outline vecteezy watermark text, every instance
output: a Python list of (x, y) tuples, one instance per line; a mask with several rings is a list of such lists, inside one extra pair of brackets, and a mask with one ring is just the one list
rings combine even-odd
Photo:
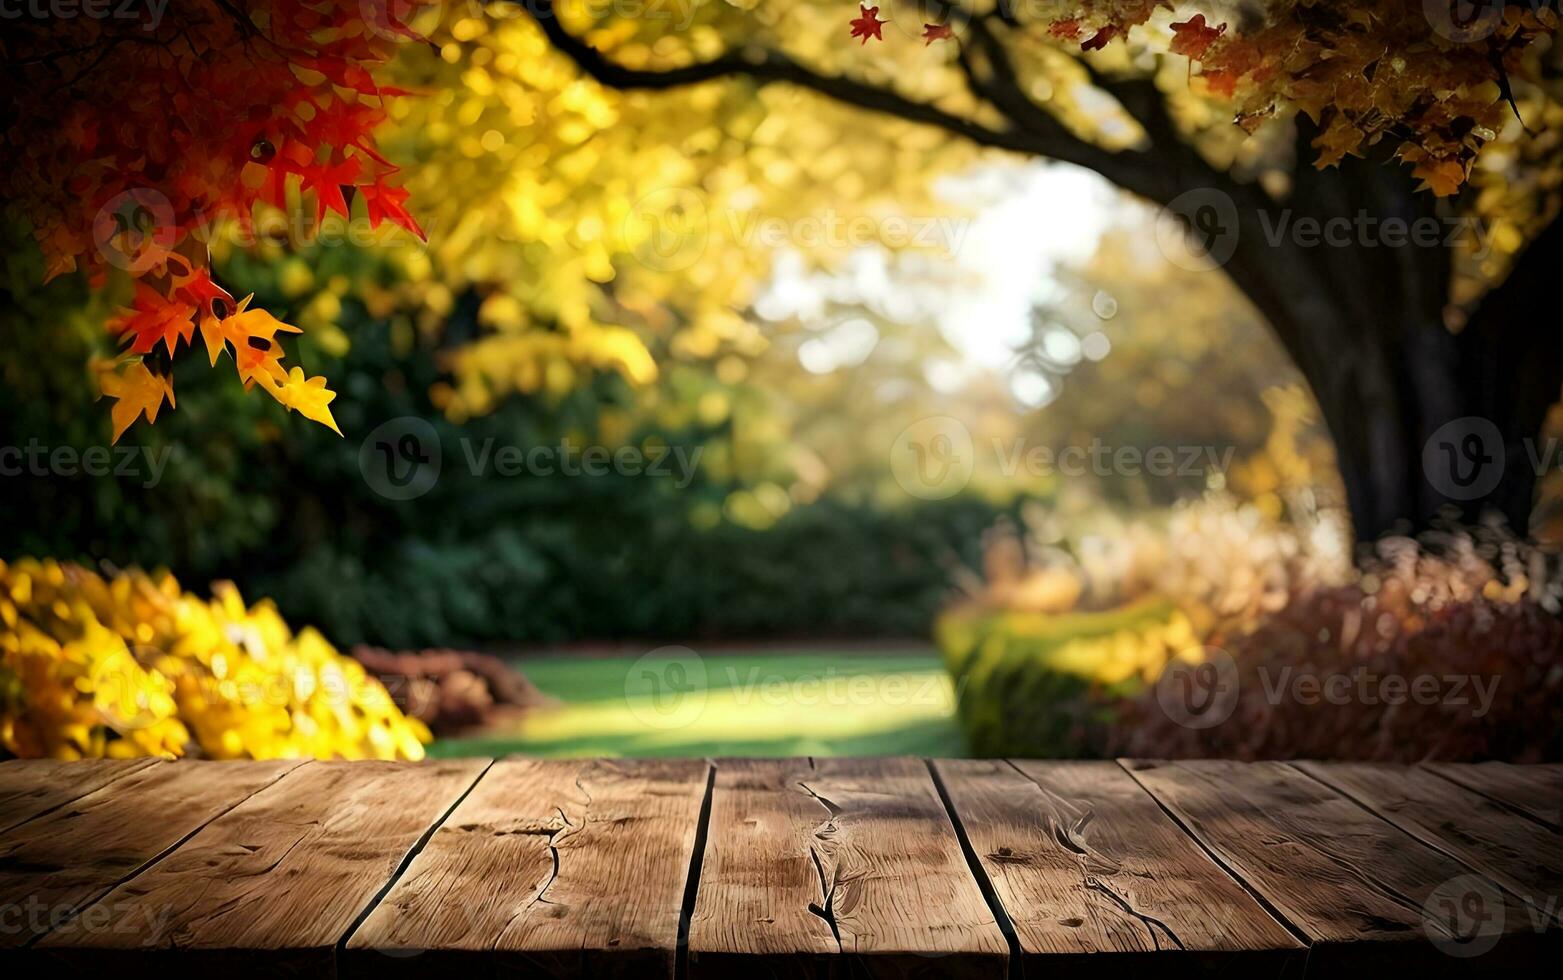
[(800, 674), (771, 672), (760, 666), (708, 665), (705, 659), (686, 646), (666, 646), (649, 652), (632, 663), (625, 674), (624, 700), (634, 716), (646, 726), (663, 730), (681, 728), (695, 722), (703, 713), (713, 690), (733, 705), (743, 709), (800, 707), (849, 710), (888, 705), (953, 710), (964, 688), (964, 682), (953, 685), (944, 673), (868, 675), (835, 668)]
[[(686, 489), (695, 478), (704, 447), (676, 445), (626, 446), (578, 445), (563, 441), (550, 445), (522, 445), (466, 436), (459, 439), (460, 458), (471, 476), (509, 478), (528, 476), (597, 478), (611, 475), (672, 480), (676, 489)], [(358, 459), (360, 472), (369, 488), (390, 500), (412, 500), (428, 492), (437, 484), (444, 465), (444, 448), (439, 433), (428, 420), (412, 416), (390, 419), (369, 432), (360, 445)]]
[[(1490, 712), (1502, 675), (1375, 672), (1365, 667), (1331, 671), (1285, 666), (1277, 668), (1261, 664), (1256, 672), (1264, 701), (1274, 708), (1287, 703), (1309, 707), (1320, 705), (1344, 706), (1354, 704), (1391, 707), (1409, 704), (1467, 709), (1471, 718), (1483, 718)], [(1170, 661), (1158, 679), (1155, 690), (1157, 701), (1166, 715), (1179, 724), (1192, 729), (1208, 729), (1228, 720), (1237, 707), (1242, 680), (1234, 657), (1217, 647), (1204, 647), (1194, 654)]]
[(96, 903), (84, 909), (70, 903), (47, 902), (35, 894), (20, 900), (0, 904), (0, 935), (10, 936), (23, 935), (39, 936), (66, 927), (73, 932), (124, 935), (161, 936), (172, 912), (172, 905), (138, 905), (134, 902)]
[(1099, 477), (1205, 478), (1226, 473), (1235, 454), (1235, 446), (1192, 445), (1112, 446), (1094, 437), (1088, 445), (1069, 445), (1058, 448), (1044, 444), (1031, 444), (1024, 438), (1009, 440), (994, 438), (988, 446), (978, 446), (966, 424), (952, 416), (932, 416), (918, 420), (901, 431), (889, 450), (892, 474), (905, 492), (922, 499), (945, 499), (963, 490), (974, 474), (981, 449), (990, 453), (996, 471), (1004, 478), (1061, 476), (1066, 478)]
[(130, 445), (116, 446), (99, 445), (82, 448), (67, 445), (50, 447), (34, 437), (24, 446), (0, 446), (0, 477), (47, 476), (105, 478), (139, 480), (144, 488), (153, 488), (160, 482), (172, 451), (168, 446), (157, 448)]
[(149, 32), (157, 31), (170, 0), (0, 0), (0, 20), (68, 20), (83, 19), (104, 21), (109, 20), (142, 21), (142, 30)]
[(534, 476), (599, 477), (610, 475), (673, 478), (675, 488), (684, 489), (692, 482), (704, 447), (662, 446), (646, 449), (636, 446), (577, 446), (565, 443), (524, 447), (517, 445), (500, 445), (491, 437), (480, 441), (464, 438), (460, 443), (469, 471), (474, 475), (493, 475), (501, 477)]
[(1226, 264), (1233, 257), (1244, 234), (1272, 249), (1288, 245), (1303, 249), (1347, 248), (1382, 249), (1447, 247), (1463, 249), (1479, 261), (1492, 254), (1496, 229), (1472, 215), (1425, 215), (1409, 218), (1397, 215), (1377, 215), (1364, 208), (1347, 215), (1300, 214), (1289, 208), (1256, 211), (1246, 225), (1233, 198), (1219, 189), (1195, 188), (1171, 200), (1160, 212), (1154, 226), (1155, 240), (1164, 257), (1176, 266), (1193, 271)]

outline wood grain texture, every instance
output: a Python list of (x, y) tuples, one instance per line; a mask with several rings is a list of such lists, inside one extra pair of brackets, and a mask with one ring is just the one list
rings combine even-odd
[(109, 783), (156, 764), (160, 760), (144, 758), (131, 760), (90, 759), (65, 762), (56, 760), (15, 760), (0, 765), (0, 835), (29, 820), (89, 794)]
[[(719, 761), (705, 859), (689, 937), (690, 976), (731, 975), (752, 961), (760, 972), (888, 976), (1004, 976), (1009, 946), (962, 854), (957, 836), (924, 764), (912, 759)], [(790, 945), (806, 954), (794, 961), (777, 955)]]
[(1476, 793), (1422, 769), (1382, 764), (1352, 763), (1297, 763), (1298, 768), (1367, 807), (1407, 833), (1447, 853), (1533, 906), (1537, 924), (1550, 919), (1549, 927), (1559, 926), (1559, 896), (1563, 896), (1563, 835)]
[(344, 958), (345, 973), (367, 977), (448, 970), (531, 976), (674, 976), (683, 900), (710, 768), (702, 760), (550, 761), (517, 760), (498, 763), (436, 832), (399, 881), (349, 939)]
[(0, 763), (0, 879), (0, 959), (13, 973), (109, 971), (131, 977), (386, 975), (756, 977), (1112, 975), (1134, 968), (1161, 975), (1296, 976), (1297, 934), (1311, 942), (1302, 966), (1309, 976), (1510, 975), (1562, 959), (1563, 828), (1545, 817), (1563, 794), (1563, 767), (1156, 762), (1088, 763), (805, 759), (572, 761), (399, 763), (198, 762)]
[[(1473, 881), (1468, 867), (1425, 845), (1335, 791), (1283, 763), (1125, 761), (1124, 766), (1212, 852), (1312, 941), (1308, 969), (1364, 975), (1385, 969), (1411, 969), (1435, 975), (1495, 973), (1534, 966), (1556, 953), (1558, 933), (1534, 933), (1522, 904), (1488, 884)], [(1475, 913), (1468, 921), (1446, 917), (1468, 907), (1476, 884)]]
[(1028, 972), (1081, 976), (1137, 966), (1176, 975), (1220, 972), (1278, 974), (1288, 967), (1300, 974), (1304, 946), (1161, 810), (1153, 798), (1114, 762), (940, 761), (934, 765), (976, 854), (1014, 926)]
[(1423, 768), (1524, 813), (1558, 831), (1563, 832), (1563, 764), (1517, 765), (1500, 762), (1487, 762), (1472, 764), (1444, 763), (1425, 763)]
[[(153, 765), (118, 763), (127, 769), (124, 777), (108, 781), (101, 766), (83, 768), (84, 785), (98, 785), (94, 790), (0, 835), (0, 949), (12, 949), (31, 943), (50, 931), (108, 928), (98, 911), (69, 923), (64, 919), (88, 906), (190, 834), (299, 765), (295, 762), (260, 763), (235, 769), (225, 762), (160, 762)], [(116, 922), (124, 934), (144, 935), (148, 920), (140, 916)]]
[(819, 801), (802, 787), (816, 773), (808, 760), (761, 760), (721, 759), (718, 763), (699, 889), (689, 932), (691, 977), (722, 976), (751, 969), (765, 977), (828, 976), (841, 965), (841, 945), (824, 913), (825, 899), (820, 867), (814, 860), (814, 834), (826, 817)]
[[(484, 771), (486, 759), (412, 764), (365, 762), (306, 762), (203, 828), (169, 856), (105, 896), (83, 919), (106, 907), (99, 929), (57, 929), (38, 946), (73, 969), (110, 969), (118, 976), (209, 975), (242, 966), (245, 972), (324, 974), (333, 971), (334, 947), (392, 877), (407, 853)], [(266, 763), (210, 763), (224, 786)]]

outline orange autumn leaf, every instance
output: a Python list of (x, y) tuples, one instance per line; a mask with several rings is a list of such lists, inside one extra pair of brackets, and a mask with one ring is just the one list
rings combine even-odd
[(221, 328), (225, 339), (232, 347), (240, 377), (247, 387), (259, 380), (281, 381), (286, 378), (286, 371), (280, 364), (284, 352), (276, 337), (276, 333), (300, 333), (300, 329), (278, 319), (263, 308), (247, 308), (252, 296), (244, 298), (235, 314), (221, 321)]
[(307, 378), (301, 368), (295, 367), (278, 383), (263, 382), (263, 387), (283, 406), (327, 427), (340, 436), (341, 434), (328, 407), (330, 402), (336, 397), (336, 393), (328, 389), (324, 377)]
[(1423, 161), (1413, 168), (1413, 176), (1423, 180), (1427, 188), (1439, 197), (1449, 196), (1457, 192), (1466, 179), (1466, 172), (1457, 159), (1449, 159)]
[(175, 355), (179, 340), (190, 342), (194, 328), (195, 306), (165, 297), (144, 282), (138, 282), (131, 308), (122, 310), (108, 321), (108, 330), (128, 345), (129, 351), (136, 355), (150, 353), (159, 340), (163, 342), (170, 356)]
[(1217, 27), (1209, 27), (1203, 14), (1197, 14), (1188, 21), (1170, 25), (1175, 36), (1169, 48), (1173, 53), (1183, 55), (1196, 60), (1201, 59), (1211, 45), (1226, 32), (1226, 27), (1224, 23)]
[(102, 288), (116, 270), (137, 281), (133, 305), (109, 319), (106, 326), (128, 346), (121, 365), (162, 345), (172, 357), (199, 327), (211, 362), (230, 344), (248, 384), (261, 372), (279, 382), (285, 378), (274, 336), (281, 328), (252, 314), (231, 323), (234, 298), (212, 280), (207, 242), (215, 224), (232, 220), (248, 233), (258, 204), (286, 209), (310, 198), (317, 223), (327, 212), (347, 216), (352, 195), (362, 193), (372, 227), (389, 220), (421, 238), (424, 234), (407, 206), (408, 191), (388, 184), (397, 169), (377, 148), (374, 135), (389, 118), (389, 100), (406, 92), (379, 83), (374, 74), (413, 36), (404, 19), (434, 0), (246, 0), (188, 0), (150, 11), (133, 4), (113, 30), (142, 43), (115, 45), (102, 18), (20, 20), (6, 26), (7, 60), (17, 98), (8, 102), (7, 138), (0, 147), (0, 200), (29, 223), (43, 254), (44, 278), (81, 269), (92, 288)]
[(144, 361), (132, 361), (121, 371), (115, 371), (111, 365), (99, 368), (99, 386), (102, 394), (116, 400), (111, 412), (113, 428), (113, 442), (117, 442), (124, 432), (140, 417), (144, 415), (149, 424), (154, 423), (164, 400), (172, 407), (176, 404), (171, 382), (167, 377), (151, 372)]
[(1232, 72), (1218, 70), (1214, 71), (1206, 70), (1199, 77), (1203, 79), (1208, 89), (1211, 93), (1224, 98), (1231, 98), (1235, 93), (1238, 76)]

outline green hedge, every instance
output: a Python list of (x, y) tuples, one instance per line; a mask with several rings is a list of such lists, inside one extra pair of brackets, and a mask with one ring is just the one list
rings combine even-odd
[[(157, 460), (156, 479), (24, 471), (0, 477), (0, 558), (38, 555), (121, 566), (168, 567), (195, 590), (218, 578), (235, 580), (247, 596), (273, 596), (288, 621), (317, 625), (339, 647), (364, 642), (391, 647), (511, 645), (608, 638), (924, 635), (947, 597), (950, 562), (976, 564), (981, 536), (1000, 509), (975, 497), (879, 506), (866, 494), (831, 496), (796, 506), (767, 530), (695, 518), (716, 511), (743, 484), (699, 469), (691, 483), (629, 476), (499, 476), (466, 468), (461, 440), (504, 446), (554, 446), (567, 435), (596, 433), (605, 411), (635, 412), (635, 398), (617, 378), (603, 378), (557, 402), (516, 396), (490, 415), (456, 426), (432, 406), (427, 394), (449, 349), (420, 343), (405, 351), (357, 302), (346, 301), (341, 315), (354, 343), (340, 358), (299, 338), (297, 360), (329, 378), (341, 394), (331, 406), (346, 438), (291, 414), (261, 395), (244, 393), (226, 363), (211, 371), (199, 350), (177, 362), (178, 409), (128, 431), (118, 447)], [(0, 447), (92, 447), (109, 442), (109, 405), (97, 397), (87, 366), (89, 353), (106, 349), (103, 302), (92, 309), (77, 276), (36, 287), (42, 268), (15, 270), (0, 290)], [(376, 494), (359, 473), (359, 443), (377, 424), (408, 415), (428, 421), (445, 450), (438, 485), (416, 500), (393, 501)], [(640, 416), (629, 440), (657, 439), (690, 455), (727, 437), (723, 426), (671, 425)], [(474, 329), (475, 301), (459, 301), (441, 344), (452, 345)], [(266, 308), (288, 313), (283, 297), (262, 297)]]
[(1195, 641), (1187, 620), (1172, 601), (1151, 597), (1114, 610), (1053, 615), (964, 609), (944, 613), (935, 624), (935, 636), (956, 684), (960, 718), (973, 753), (986, 756), (1073, 757), (1095, 755), (1104, 723), (1110, 720), (1110, 701), (1137, 693), (1159, 673), (1169, 657)]

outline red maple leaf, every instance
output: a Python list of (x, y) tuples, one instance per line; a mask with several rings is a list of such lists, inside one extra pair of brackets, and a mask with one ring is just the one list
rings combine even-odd
[(1115, 25), (1108, 25), (1096, 32), (1093, 36), (1082, 43), (1080, 48), (1084, 51), (1100, 50), (1119, 33), (1119, 28)]
[(1201, 59), (1206, 51), (1226, 30), (1226, 23), (1214, 28), (1208, 26), (1204, 14), (1196, 14), (1191, 20), (1181, 23), (1173, 23), (1171, 27), (1175, 36), (1170, 46), (1172, 53), (1185, 55), (1192, 59)]
[(948, 24), (934, 24), (924, 23), (924, 34), (925, 46), (931, 45), (935, 40), (953, 38), (953, 28)]
[(860, 16), (851, 21), (851, 37), (858, 37), (862, 39), (861, 43), (866, 45), (867, 40), (871, 37), (877, 40), (883, 40), (881, 31), (884, 21), (880, 21), (877, 17), (879, 10), (878, 6), (868, 7), (860, 5)]
[(129, 346), (131, 353), (140, 355), (150, 353), (158, 341), (162, 340), (170, 356), (174, 354), (180, 340), (189, 343), (193, 334), (196, 306), (176, 300), (170, 300), (146, 283), (138, 280), (132, 307), (121, 310), (107, 322), (109, 330)]
[(373, 183), (360, 186), (358, 190), (363, 196), (372, 228), (378, 228), (382, 221), (388, 218), (394, 223), (416, 236), (422, 242), (428, 238), (417, 222), (405, 208), (404, 203), (410, 194), (406, 189), (388, 186), (377, 180)]

